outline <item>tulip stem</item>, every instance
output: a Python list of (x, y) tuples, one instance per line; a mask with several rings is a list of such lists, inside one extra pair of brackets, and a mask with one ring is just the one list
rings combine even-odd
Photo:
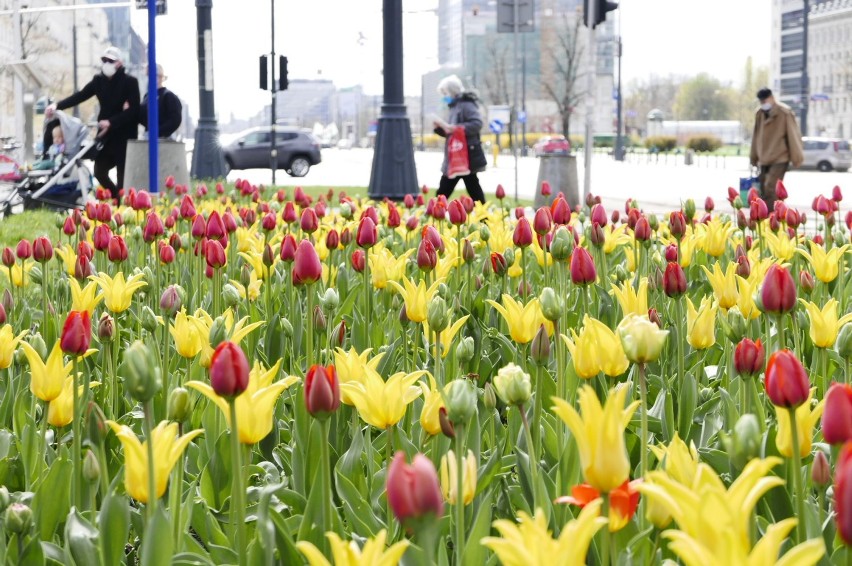
[(321, 472), (323, 476), (323, 533), (334, 530), (332, 518), (332, 506), (333, 495), (330, 462), (329, 438), (330, 420), (326, 417), (321, 423), (322, 438), (321, 439)]
[(151, 520), (155, 512), (158, 496), (157, 494), (153, 442), (152, 432), (153, 428), (153, 419), (152, 402), (149, 400), (143, 403), (143, 414), (144, 412), (143, 426), (145, 437), (147, 453), (148, 482), (148, 495), (146, 507), (148, 520)]
[(455, 439), (456, 479), (455, 518), (455, 561), (458, 566), (462, 566), (463, 553), (465, 544), (464, 495), (463, 487), (464, 465), (463, 448), (464, 426), (461, 424), (456, 424), (455, 429)]
[(76, 356), (72, 356), (73, 385), (72, 386), (73, 391), (72, 452), (73, 469), (72, 490), (72, 505), (79, 509), (82, 504), (82, 493), (80, 488), (81, 474), (81, 441), (80, 434), (81, 404), (79, 390), (79, 385), (78, 364)]
[(365, 349), (370, 346), (370, 325), (372, 321), (372, 295), (370, 285), (369, 248), (364, 248), (365, 257), (364, 258), (364, 292), (366, 311), (366, 316), (364, 321), (365, 341)]
[[(533, 496), (533, 508), (534, 512), (540, 507), (541, 503), (538, 497), (538, 468), (535, 449), (532, 438), (530, 425), (526, 415), (526, 408), (521, 404), (517, 406), (521, 416), (526, 439), (529, 461), (531, 488)], [(511, 433), (506, 436), (511, 438)]]
[(796, 506), (798, 518), (797, 527), (797, 542), (801, 543), (805, 541), (807, 537), (806, 517), (805, 510), (805, 503), (804, 499), (806, 495), (802, 488), (800, 446), (798, 432), (798, 423), (796, 419), (796, 407), (788, 407), (791, 430), (792, 444), (792, 462), (793, 496), (796, 501)]
[(779, 314), (776, 318), (776, 326), (778, 342), (779, 347), (778, 350), (783, 350), (785, 347), (785, 338), (784, 331), (783, 314)]
[(520, 293), (521, 298), (525, 301), (527, 297), (530, 293), (527, 286), (527, 273), (525, 257), (525, 251), (526, 247), (521, 247), (521, 264), (523, 279), (523, 288), (522, 293)]
[(312, 285), (306, 285), (306, 311), (304, 314), (304, 318), (307, 323), (306, 342), (306, 356), (305, 373), (309, 370), (312, 364), (313, 360), (314, 317), (313, 316), (313, 290)]
[(609, 493), (602, 494), (603, 504), (601, 510), (601, 516), (607, 519), (606, 531), (602, 534), (601, 557), (600, 566), (609, 566), (611, 563), (611, 550), (612, 536), (609, 527), (610, 501)]
[[(242, 462), (238, 429), (236, 405), (236, 398), (230, 398), (229, 403), (231, 431), (230, 430), (232, 461), (232, 485), (231, 508), (231, 519), (237, 535), (237, 553), (240, 566), (246, 566), (246, 543), (245, 522), (244, 518), (245, 508), (243, 501), (244, 489), (242, 477)], [(326, 438), (321, 445), (326, 445)]]
[[(533, 407), (533, 421), (535, 428), (532, 432), (534, 451), (535, 454), (540, 456), (543, 455), (541, 444), (541, 425), (543, 398), (543, 380), (546, 373), (541, 365), (536, 364), (535, 379), (536, 377), (536, 394)], [(536, 465), (537, 467), (538, 462), (531, 462), (531, 466)]]

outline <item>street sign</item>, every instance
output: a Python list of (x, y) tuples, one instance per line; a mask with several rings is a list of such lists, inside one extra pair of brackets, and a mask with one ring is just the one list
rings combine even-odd
[(527, 121), (527, 113), (522, 110), (518, 112), (518, 122), (521, 124), (525, 124)]
[(492, 133), (498, 134), (502, 132), (504, 125), (501, 121), (496, 119), (492, 119), (489, 123), (489, 128)]
[[(167, 15), (167, 0), (156, 0), (156, 15)], [(147, 10), (148, 6), (148, 0), (136, 0), (136, 9), (143, 9)]]
[(487, 107), (489, 118), (493, 120), (498, 120), (504, 125), (510, 122), (511, 110), (510, 106), (506, 105), (493, 105)]
[(517, 2), (518, 20), (518, 32), (530, 32), (534, 31), (534, 9), (533, 0), (499, 0), (497, 7), (497, 29), (498, 33), (512, 33), (515, 29), (515, 5)]

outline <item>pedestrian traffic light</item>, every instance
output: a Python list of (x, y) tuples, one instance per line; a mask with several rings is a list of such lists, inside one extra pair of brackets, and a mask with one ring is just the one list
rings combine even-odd
[(279, 61), (279, 90), (283, 91), (288, 89), (289, 84), (288, 75), (288, 58), (285, 56), (280, 56)]
[(268, 79), (267, 60), (268, 60), (266, 55), (262, 55), (259, 59), (259, 73), (260, 81), (259, 79), (260, 89), (264, 90), (268, 90)]
[(606, 0), (584, 0), (584, 23), (588, 28), (593, 29), (606, 20), (606, 13), (618, 9), (618, 3)]

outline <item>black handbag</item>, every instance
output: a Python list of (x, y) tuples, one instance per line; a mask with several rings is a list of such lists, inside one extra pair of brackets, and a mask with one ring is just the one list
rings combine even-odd
[(468, 148), (470, 167), (471, 172), (479, 172), (485, 170), (487, 166), (487, 162), (481, 142), (477, 140), (475, 143), (469, 143)]

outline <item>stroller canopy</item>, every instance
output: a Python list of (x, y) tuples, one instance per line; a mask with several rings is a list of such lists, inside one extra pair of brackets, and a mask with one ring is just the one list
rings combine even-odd
[(45, 123), (45, 151), (50, 144), (48, 142), (48, 136), (52, 136), (52, 129), (58, 124), (61, 128), (65, 143), (65, 153), (68, 155), (75, 155), (82, 149), (83, 145), (89, 138), (89, 128), (80, 120), (62, 111), (56, 111), (55, 118)]

